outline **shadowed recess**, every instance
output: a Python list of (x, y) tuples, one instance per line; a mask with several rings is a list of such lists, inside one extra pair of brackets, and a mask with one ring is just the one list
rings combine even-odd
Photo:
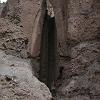
[(47, 10), (44, 18), (44, 21), (42, 33), (41, 49), (40, 58), (40, 80), (43, 82), (51, 89), (51, 86), (53, 86), (55, 80), (56, 72), (56, 54), (57, 46), (56, 48), (57, 44), (57, 40), (56, 37), (57, 39), (56, 28), (55, 23), (55, 19), (54, 17), (50, 17), (47, 13)]

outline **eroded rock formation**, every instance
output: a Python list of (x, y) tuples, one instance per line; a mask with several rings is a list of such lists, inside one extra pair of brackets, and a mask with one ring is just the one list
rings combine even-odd
[(31, 69), (30, 61), (26, 59), (17, 58), (17, 57), (9, 55), (7, 55), (2, 51), (0, 49), (0, 99), (3, 100), (16, 100), (14, 99), (19, 100), (51, 100), (52, 97), (50, 92), (49, 90), (44, 83), (42, 83), (34, 76), (32, 75), (34, 75)]
[[(3, 100), (25, 100), (51, 100), (52, 98), (52, 96), (47, 86), (43, 83), (38, 80), (35, 76), (35, 70), (31, 67), (36, 65), (31, 65), (31, 60), (30, 55), (26, 52), (28, 52), (28, 43), (29, 43), (31, 39), (29, 37), (31, 36), (24, 30), (28, 25), (23, 23), (23, 20), (21, 16), (24, 14), (21, 11), (24, 6), (25, 7), (23, 1), (22, 4), (22, 8), (21, 6), (19, 1), (16, 1), (10, 0), (5, 4), (7, 5), (3, 8), (0, 20), (0, 99)], [(26, 9), (22, 10), (27, 13), (30, 13), (30, 10), (26, 8)], [(31, 21), (27, 20), (26, 22), (30, 24)], [(29, 31), (30, 29), (26, 31), (30, 32)], [(33, 27), (32, 24), (31, 27)], [(29, 5), (33, 2), (30, 3)], [(28, 12), (27, 11), (25, 10), (28, 10)], [(25, 22), (25, 17), (24, 20)], [(30, 34), (32, 34), (31, 32)], [(27, 26), (24, 26), (25, 25)]]
[(6, 9), (6, 14), (5, 12), (3, 16), (8, 17), (11, 22), (18, 25), (18, 27), (20, 26), (23, 31), (23, 34), (27, 37), (28, 41), (28, 44), (26, 48), (25, 47), (26, 52), (29, 52), (31, 56), (35, 58), (36, 60), (38, 56), (40, 56), (41, 39), (43, 26), (43, 23), (45, 12), (48, 8), (48, 13), (53, 15), (55, 18), (56, 27), (57, 31), (57, 58), (56, 56), (57, 62), (58, 73), (57, 77), (58, 77), (55, 83), (55, 84), (57, 88), (57, 100), (61, 99), (66, 100), (85, 100), (83, 99), (90, 100), (99, 100), (100, 98), (100, 78), (99, 80), (100, 74), (100, 65), (99, 63), (100, 47), (100, 1), (98, 0), (53, 0), (47, 1), (47, 7), (42, 5), (44, 1), (40, 0), (12, 0), (8, 0), (8, 3)]
[[(61, 59), (59, 65), (61, 68), (63, 67), (61, 82), (59, 85), (62, 86), (59, 88), (59, 92), (69, 100), (85, 100), (83, 99), (90, 100), (99, 100), (100, 98), (99, 79), (98, 77), (100, 76), (99, 71), (99, 69), (98, 69), (100, 65), (99, 62), (99, 55), (100, 53), (99, 46), (100, 48), (99, 43), (100, 43), (99, 39), (100, 33), (99, 35), (100, 22), (99, 24), (100, 16), (100, 11), (99, 6), (100, 8), (100, 2), (97, 0), (96, 1), (92, 0), (69, 0), (68, 6), (68, 10), (64, 9), (63, 7), (62, 11), (66, 12), (67, 11), (68, 17), (66, 17), (68, 21), (68, 23), (63, 25), (66, 27), (68, 26), (68, 31), (65, 32), (66, 38), (66, 45), (67, 43), (67, 38), (69, 41), (68, 43), (70, 44), (68, 48), (70, 48), (70, 52), (69, 53), (70, 59), (68, 60), (66, 56), (59, 58)], [(64, 5), (65, 5), (64, 1), (63, 4)], [(66, 47), (67, 49), (67, 44)], [(60, 0), (59, 1), (60, 3)], [(60, 25), (60, 22), (59, 23)]]

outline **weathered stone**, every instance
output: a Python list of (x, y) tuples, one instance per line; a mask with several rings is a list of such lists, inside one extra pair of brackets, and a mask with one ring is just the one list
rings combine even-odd
[(23, 100), (51, 100), (52, 97), (50, 92), (49, 89), (34, 76), (33, 75), (35, 74), (33, 74), (29, 60), (24, 60), (10, 55), (6, 55), (4, 52), (0, 51), (0, 99), (3, 100), (16, 100), (14, 99)]
[[(57, 92), (60, 98), (60, 96), (66, 100), (68, 97), (68, 100), (85, 100), (83, 99), (90, 100), (99, 100), (100, 98), (100, 91), (99, 87), (100, 81), (99, 79), (100, 75), (99, 69), (100, 65), (99, 63), (100, 61), (99, 57), (100, 53), (100, 1), (98, 0), (50, 0), (51, 5), (49, 10), (49, 14), (50, 14), (50, 9), (53, 14), (55, 18), (57, 33), (57, 46), (58, 54), (57, 59), (59, 60), (58, 62), (59, 74), (56, 85), (58, 86), (57, 88)], [(41, 4), (43, 4), (42, 0), (20, 0), (20, 2), (12, 0), (8, 0), (8, 5), (12, 5), (8, 7), (11, 10), (7, 12), (6, 16), (7, 16), (7, 14), (10, 19), (9, 15), (11, 16), (15, 15), (18, 17), (10, 17), (14, 19), (10, 21), (14, 22), (12, 23), (16, 23), (16, 18), (20, 21), (16, 24), (20, 25), (21, 23), (22, 28), (24, 31), (24, 35), (28, 38), (29, 42), (28, 49), (29, 47), (29, 51), (28, 51), (31, 55), (31, 56), (35, 57), (39, 56), (40, 52), (40, 45), (42, 29), (45, 10), (46, 10), (46, 7)], [(3, 31), (0, 35), (0, 37), (2, 37), (6, 36), (5, 31), (3, 34)], [(7, 44), (3, 44), (3, 49), (7, 48)], [(15, 10), (18, 8), (20, 8), (20, 11), (16, 12)], [(47, 7), (49, 3), (50, 2), (47, 2)]]

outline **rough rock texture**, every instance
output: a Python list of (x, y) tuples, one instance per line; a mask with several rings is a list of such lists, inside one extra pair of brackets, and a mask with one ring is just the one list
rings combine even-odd
[(20, 59), (10, 55), (6, 55), (4, 52), (0, 51), (0, 100), (51, 100), (52, 96), (51, 98), (51, 93), (50, 93), (48, 88), (36, 78), (33, 75), (31, 68), (31, 66), (28, 60), (26, 60)]
[[(30, 54), (32, 57), (36, 57), (39, 56), (40, 52), (41, 36), (43, 21), (46, 8), (44, 5), (44, 1), (42, 0), (8, 0), (5, 7), (4, 8), (2, 12), (1, 16), (9, 19), (12, 23), (16, 24), (22, 28), (20, 29), (22, 29), (25, 36), (27, 36), (27, 37), (29, 41), (27, 50)], [(52, 11), (53, 11), (50, 3), (49, 0), (47, 1), (48, 5), (47, 3), (49, 12), (50, 15)], [(54, 16), (54, 11), (52, 15)]]
[[(32, 66), (31, 63), (30, 59), (28, 59), (29, 55), (27, 50), (29, 46), (28, 45), (31, 39), (30, 38), (32, 32), (31, 30), (33, 26), (32, 17), (30, 13), (31, 11), (34, 15), (33, 8), (30, 12), (30, 6), (34, 4), (32, 1), (24, 1), (19, 2), (19, 0), (8, 0), (8, 1), (2, 11), (1, 17), (0, 20), (0, 100), (51, 100), (52, 98), (51, 94), (49, 90), (45, 84), (40, 82), (35, 76), (35, 72), (36, 73), (34, 69), (35, 67), (36, 69), (37, 65), (38, 64), (33, 62), (36, 60), (32, 61)], [(25, 6), (27, 5), (25, 4), (29, 4), (29, 6)], [(37, 9), (34, 10), (35, 12)], [(29, 18), (30, 16), (31, 18), (31, 19)], [(26, 24), (25, 22), (26, 19)], [(28, 29), (26, 28), (29, 27)], [(26, 59), (21, 59), (24, 58)], [(34, 68), (32, 68), (33, 66)], [(29, 7), (29, 10), (28, 8)], [(22, 11), (24, 12), (21, 12)], [(24, 30), (25, 29), (27, 30)]]
[(44, 84), (39, 83), (39, 81), (35, 78), (33, 78), (34, 82), (33, 80), (33, 84), (29, 85), (29, 83), (25, 82), (18, 82), (18, 81), (16, 82), (13, 80), (8, 76), (4, 76), (0, 75), (0, 100), (52, 100), (50, 99), (51, 97), (49, 93), (48, 92), (48, 88), (47, 90), (45, 86), (44, 85)]
[(21, 30), (20, 26), (18, 26), (10, 22), (6, 19), (0, 18), (0, 49), (6, 52), (6, 54), (10, 54), (16, 56), (26, 58), (28, 57), (27, 51), (28, 39), (26, 35), (25, 37), (25, 33), (24, 35), (22, 28)]
[[(67, 100), (80, 100), (80, 97), (84, 100), (84, 98), (88, 98), (85, 100), (99, 100), (100, 98), (100, 79), (99, 81), (100, 73), (100, 60), (99, 62), (100, 58), (99, 60), (100, 48), (99, 50), (100, 46), (100, 42), (98, 41), (91, 41), (89, 42), (85, 42), (81, 43), (76, 46), (72, 48), (72, 52), (70, 53), (72, 53), (71, 57), (72, 57), (71, 61), (66, 62), (68, 63), (63, 62), (62, 65), (64, 68), (62, 78), (62, 82), (60, 79), (61, 83), (60, 82), (61, 87), (59, 88), (59, 92), (63, 95), (67, 97), (69, 97), (69, 99)], [(77, 99), (74, 99), (75, 98)]]
[[(59, 60), (58, 64), (59, 72), (59, 76), (56, 83), (58, 95), (57, 100), (61, 99), (62, 100), (100, 100), (100, 78), (99, 80), (100, 74), (100, 57), (99, 59), (100, 51), (100, 0), (50, 0), (50, 1), (52, 5), (55, 17), (57, 32), (58, 52)], [(2, 16), (6, 16), (6, 17), (10, 18), (10, 21), (17, 25), (22, 27), (24, 31), (24, 35), (28, 38), (29, 42), (29, 44), (27, 48), (29, 48), (29, 53), (34, 57), (35, 57), (40, 54), (39, 53), (40, 42), (41, 34), (41, 23), (40, 23), (43, 18), (44, 10), (46, 10), (45, 7), (41, 6), (42, 4), (42, 0), (15, 0), (8, 0), (8, 4), (7, 5), (2, 13)]]
[(39, 24), (41, 17), (40, 19), (41, 13), (41, 4), (43, 3), (38, 0), (8, 0), (6, 5), (2, 12), (2, 16), (7, 18), (12, 22), (15, 24), (19, 25), (23, 30), (25, 35), (27, 35), (27, 37), (29, 41), (29, 45), (27, 49), (27, 50), (31, 55), (36, 57), (37, 56), (39, 55), (40, 39), (41, 39), (40, 34), (40, 22)]
[[(68, 5), (68, 10), (66, 10), (66, 8), (61, 10), (59, 13), (63, 10), (63, 12), (69, 11), (68, 12), (68, 19), (65, 19), (69, 21), (67, 22), (69, 23), (63, 25), (63, 27), (67, 27), (67, 24), (68, 24), (68, 31), (66, 31), (65, 35), (67, 36), (66, 39), (66, 43), (65, 48), (67, 47), (67, 44), (70, 46), (66, 49), (69, 49), (70, 52), (66, 51), (69, 53), (69, 58), (66, 56), (65, 55), (60, 57), (60, 61), (59, 66), (63, 69), (60, 74), (61, 76), (57, 83), (58, 87), (60, 87), (58, 91), (62, 94), (62, 96), (63, 100), (72, 100), (99, 100), (100, 98), (100, 88), (99, 90), (100, 84), (100, 79), (99, 81), (100, 73), (100, 66), (99, 61), (100, 49), (100, 22), (99, 24), (100, 18), (100, 9), (99, 11), (100, 6), (100, 2), (97, 0), (69, 0)], [(58, 19), (61, 17), (57, 16)], [(63, 4), (67, 4), (63, 2)], [(60, 25), (60, 21), (58, 24)], [(63, 98), (64, 96), (66, 99)], [(63, 51), (66, 52), (65, 50)], [(68, 38), (68, 42), (67, 41)]]

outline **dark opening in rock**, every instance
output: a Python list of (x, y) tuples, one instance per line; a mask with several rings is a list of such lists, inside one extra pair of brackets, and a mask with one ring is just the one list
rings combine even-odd
[(56, 37), (57, 39), (56, 28), (55, 23), (55, 19), (54, 17), (50, 17), (47, 13), (47, 10), (44, 18), (44, 20), (42, 34), (41, 48), (40, 59), (40, 80), (43, 82), (51, 89), (51, 87), (53, 84), (55, 79), (56, 73), (56, 55), (57, 51), (56, 53), (57, 47), (56, 48), (57, 42), (57, 41)]

